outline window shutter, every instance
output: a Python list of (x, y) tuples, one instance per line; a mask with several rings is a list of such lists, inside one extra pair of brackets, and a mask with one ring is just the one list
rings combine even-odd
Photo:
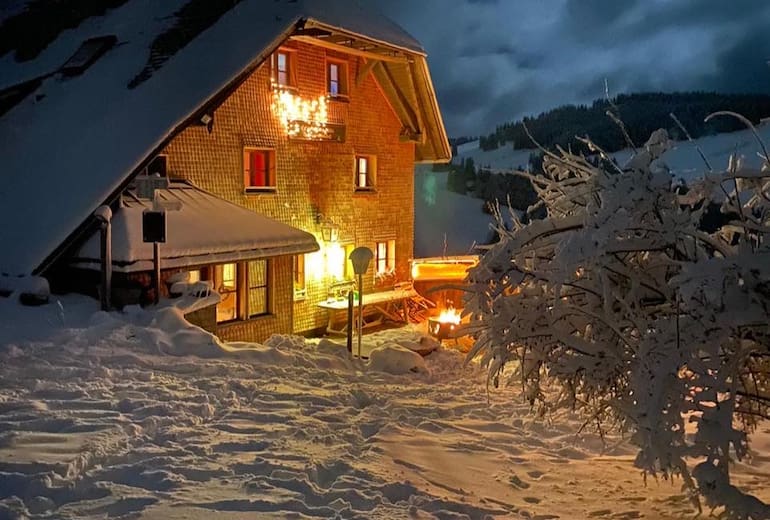
[(294, 87), (298, 86), (297, 75), (297, 58), (296, 53), (288, 52), (286, 54), (287, 58), (288, 74), (289, 85)]
[(247, 150), (243, 150), (243, 178), (244, 186), (247, 187), (252, 186), (251, 181), (251, 177), (250, 173), (251, 169), (250, 160), (250, 152)]
[(276, 185), (276, 178), (275, 155), (274, 151), (265, 152), (265, 159), (267, 163), (266, 168), (266, 186), (275, 187)]

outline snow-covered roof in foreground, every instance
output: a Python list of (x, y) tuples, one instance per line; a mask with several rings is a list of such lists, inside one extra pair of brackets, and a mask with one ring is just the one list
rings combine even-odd
[[(35, 78), (43, 78), (40, 86), (0, 118), (0, 169), (4, 172), (0, 195), (0, 273), (25, 274), (42, 269), (52, 259), (50, 255), (81, 227), (95, 208), (120, 191), (133, 171), (209, 100), (251, 67), (260, 63), (283, 41), (301, 20), (309, 19), (423, 54), (418, 42), (385, 17), (370, 13), (353, 0), (309, 0), (241, 1), (171, 56), (144, 81), (131, 90), (127, 86), (147, 64), (154, 39), (176, 23), (176, 14), (187, 0), (131, 0), (99, 17), (87, 18), (75, 28), (64, 31), (33, 60), (17, 63), (10, 52), (0, 58), (0, 89)], [(118, 43), (79, 76), (65, 78), (55, 73), (87, 38), (115, 34)]]
[[(169, 188), (156, 191), (156, 198), (168, 203), (181, 203), (181, 209), (166, 212), (166, 242), (160, 245), (161, 263), (164, 268), (174, 268), (213, 263), (228, 262), (318, 251), (319, 247), (313, 235), (231, 203), (185, 183), (172, 183)], [(142, 235), (142, 212), (153, 208), (153, 202), (125, 196), (112, 219), (112, 254), (114, 270), (126, 272), (145, 271), (153, 268), (153, 247), (151, 243), (144, 243)], [(98, 230), (84, 245), (76, 255), (76, 265), (98, 268), (100, 261), (100, 238)]]

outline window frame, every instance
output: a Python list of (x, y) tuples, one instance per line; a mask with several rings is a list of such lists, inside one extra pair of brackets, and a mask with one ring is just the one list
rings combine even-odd
[[(210, 269), (211, 277), (215, 290), (222, 294), (224, 270), (224, 265), (235, 265), (234, 277), (235, 285), (234, 289), (225, 294), (233, 294), (235, 298), (235, 317), (227, 319), (220, 320), (218, 303), (215, 318), (217, 326), (224, 326), (230, 324), (247, 321), (273, 315), (274, 280), (273, 275), (273, 263), (271, 258), (265, 258), (246, 261), (227, 262), (211, 265)], [(263, 285), (254, 286), (249, 274), (249, 262), (265, 262), (265, 276)], [(265, 308), (255, 314), (250, 307), (250, 291), (256, 289), (264, 289)]]
[[(271, 84), (276, 88), (293, 90), (298, 88), (297, 82), (296, 65), (296, 58), (297, 54), (296, 49), (282, 47), (273, 52), (270, 61), (270, 70)], [(286, 71), (281, 71), (278, 69), (280, 56), (285, 56), (286, 64)], [(280, 77), (281, 72), (285, 72), (286, 83), (280, 83)]]
[[(239, 274), (240, 268), (238, 262), (226, 262), (213, 266), (213, 278), (215, 291), (222, 296), (222, 300), (217, 305), (216, 314), (215, 318), (217, 325), (231, 323), (241, 320), (240, 308), (242, 304), (242, 299), (240, 293)], [(234, 308), (234, 317), (226, 319), (220, 319), (219, 310), (219, 306), (223, 300), (232, 294), (235, 299)], [(234, 265), (233, 281), (234, 285), (232, 290), (222, 291), (225, 286), (225, 265)]]
[[(330, 58), (326, 57), (326, 91), (328, 96), (333, 99), (342, 99), (344, 100), (349, 98), (349, 70), (347, 61), (340, 59)], [(332, 66), (337, 67), (337, 93), (332, 93)]]
[[(354, 184), (356, 192), (370, 192), (375, 191), (377, 186), (376, 182), (377, 178), (377, 161), (375, 155), (357, 153), (354, 157)], [(360, 169), (362, 160), (366, 161), (366, 172), (361, 173)], [(365, 176), (366, 183), (363, 187), (361, 183), (361, 175)]]
[[(243, 263), (245, 270), (245, 298), (246, 304), (245, 315), (247, 320), (269, 315), (271, 314), (271, 306), (272, 302), (271, 293), (271, 263), (269, 259), (264, 258), (262, 259), (250, 260)], [(262, 262), (264, 266), (264, 283), (260, 285), (253, 285), (254, 283), (250, 278), (251, 269), (249, 264)], [(251, 291), (257, 289), (261, 289), (264, 293), (264, 300), (265, 304), (263, 309), (258, 312), (254, 312), (251, 308)]]
[[(242, 164), (244, 191), (248, 193), (274, 192), (277, 191), (277, 162), (275, 149), (252, 146), (243, 146), (242, 157)], [(256, 153), (263, 154), (263, 160), (267, 165), (263, 173), (267, 179), (265, 185), (260, 186), (253, 183), (254, 177), (250, 168), (251, 164), (251, 153)], [(247, 161), (247, 154), (249, 158)], [(247, 171), (247, 164), (249, 168)]]
[(355, 275), (352, 262), (349, 257), (352, 252), (357, 246), (353, 243), (342, 244), (345, 256), (343, 272), (343, 278), (346, 280), (355, 280)]
[(306, 254), (300, 254), (293, 256), (292, 274), (293, 276), (293, 297), (294, 301), (300, 301), (307, 298), (306, 260)]
[[(383, 276), (391, 273), (395, 271), (396, 263), (396, 254), (395, 249), (396, 243), (396, 239), (384, 239), (375, 241), (374, 258), (374, 265), (375, 277)], [(381, 256), (381, 250), (384, 249), (384, 256)], [(384, 269), (381, 269), (381, 263), (384, 263)]]

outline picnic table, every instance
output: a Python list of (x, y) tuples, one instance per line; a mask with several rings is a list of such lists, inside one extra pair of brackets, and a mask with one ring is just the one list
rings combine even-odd
[[(365, 293), (362, 300), (363, 316), (362, 328), (366, 329), (382, 324), (385, 319), (398, 323), (407, 323), (409, 319), (409, 301), (423, 299), (412, 286), (405, 288), (396, 288), (389, 290)], [(316, 304), (328, 311), (327, 333), (347, 335), (347, 320), (348, 298), (332, 298)], [(355, 300), (353, 308), (353, 324), (358, 318), (359, 305)]]

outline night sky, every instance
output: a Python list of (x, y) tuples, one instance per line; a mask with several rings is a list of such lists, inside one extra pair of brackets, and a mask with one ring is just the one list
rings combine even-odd
[(498, 124), (569, 103), (585, 103), (604, 96), (605, 78), (612, 95), (626, 92), (696, 90), (728, 92), (770, 93), (770, 0), (362, 0), (377, 3), (380, 9), (418, 39), (426, 49), (436, 90), (449, 136), (488, 134)]

